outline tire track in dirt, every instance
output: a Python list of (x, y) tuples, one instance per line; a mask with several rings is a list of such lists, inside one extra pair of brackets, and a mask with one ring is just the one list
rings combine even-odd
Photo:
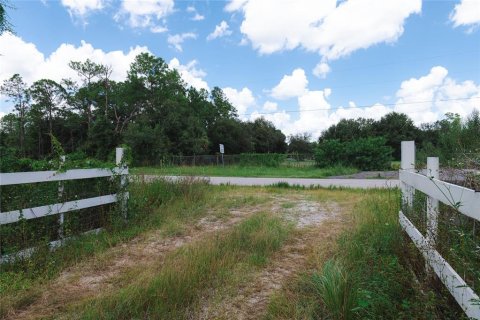
[(163, 259), (167, 254), (184, 245), (198, 240), (212, 233), (230, 228), (251, 215), (261, 211), (263, 206), (246, 206), (240, 209), (230, 210), (227, 220), (217, 218), (211, 214), (199, 219), (195, 225), (189, 227), (184, 235), (165, 237), (159, 229), (110, 249), (106, 254), (106, 261), (97, 261), (93, 258), (68, 269), (63, 272), (50, 284), (46, 286), (39, 298), (29, 305), (19, 310), (14, 310), (7, 315), (5, 319), (34, 319), (45, 318), (60, 314), (67, 307), (87, 299), (118, 288), (116, 284), (118, 279), (130, 271), (147, 268), (154, 263), (156, 268), (161, 264)]
[[(321, 203), (305, 200), (299, 200), (296, 206), (284, 212), (284, 216), (287, 220), (295, 222), (298, 228), (297, 236), (288, 243), (272, 257), (267, 267), (257, 272), (245, 283), (236, 288), (235, 296), (227, 296), (217, 300), (211, 297), (200, 303), (199, 312), (190, 315), (190, 319), (236, 319), (240, 320), (261, 319), (266, 311), (270, 297), (286, 283), (293, 280), (300, 272), (308, 269), (308, 258), (311, 251), (321, 246), (328, 251), (326, 243), (334, 243), (337, 237), (345, 227), (344, 214), (336, 203)], [(278, 205), (271, 209), (279, 210), (282, 206)]]

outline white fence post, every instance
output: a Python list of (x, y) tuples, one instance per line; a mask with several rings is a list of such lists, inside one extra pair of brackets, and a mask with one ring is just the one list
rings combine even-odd
[[(401, 141), (401, 170), (409, 171), (410, 172), (414, 172), (415, 168), (415, 141)], [(414, 188), (408, 185), (402, 181), (401, 185), (402, 195), (402, 204), (407, 207), (411, 208), (413, 204)]]
[(120, 201), (121, 211), (125, 219), (127, 218), (127, 196), (126, 189), (127, 177), (123, 174), (122, 174), (124, 169), (126, 168), (126, 164), (122, 161), (124, 161), (124, 149), (122, 148), (116, 148), (116, 164), (121, 173), (120, 180), (120, 185), (121, 191), (117, 194), (121, 197)]
[[(432, 247), (435, 247), (436, 243), (438, 228), (439, 201), (431, 196), (427, 196), (427, 240)], [(427, 157), (427, 177), (431, 179), (439, 179), (439, 157)]]
[[(59, 225), (58, 234), (60, 239), (64, 238), (64, 213), (60, 213), (58, 219)], [(63, 202), (62, 197), (63, 199), (64, 187), (64, 181), (59, 181), (58, 184), (58, 197), (59, 203)], [(63, 156), (60, 156), (60, 169), (64, 164), (66, 159), (65, 155), (61, 155)]]

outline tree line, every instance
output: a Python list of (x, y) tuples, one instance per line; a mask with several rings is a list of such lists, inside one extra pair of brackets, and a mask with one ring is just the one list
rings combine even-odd
[(186, 84), (175, 69), (169, 68), (163, 59), (144, 52), (137, 56), (131, 65), (125, 81), (118, 82), (111, 79), (112, 68), (90, 61), (72, 61), (69, 65), (81, 79), (80, 84), (68, 79), (58, 82), (48, 79), (41, 79), (28, 86), (18, 73), (3, 82), (0, 91), (13, 106), (14, 111), (1, 118), (0, 147), (3, 153), (13, 153), (17, 156), (39, 159), (49, 156), (53, 149), (52, 138), (58, 140), (67, 153), (77, 152), (100, 159), (108, 158), (114, 147), (124, 143), (130, 147), (136, 163), (153, 163), (161, 157), (168, 154), (185, 155), (216, 153), (220, 143), (224, 143), (227, 153), (236, 154), (248, 152), (265, 153), (283, 153), (287, 151), (286, 136), (271, 123), (261, 118), (254, 121), (241, 121), (238, 117), (236, 110), (219, 87), (214, 87), (210, 92), (204, 89), (199, 90)]
[[(225, 152), (229, 154), (254, 153), (295, 153), (313, 155), (326, 144), (338, 148), (339, 144), (328, 142), (335, 141), (341, 143), (352, 142), (348, 147), (350, 153), (358, 152), (371, 153), (367, 150), (387, 150), (392, 159), (400, 159), (400, 142), (404, 140), (416, 140), (420, 154), (436, 155), (449, 159), (462, 152), (479, 150), (480, 146), (480, 119), (478, 111), (473, 111), (466, 119), (462, 119), (456, 114), (447, 114), (443, 120), (418, 126), (405, 114), (392, 112), (377, 120), (363, 118), (355, 119), (344, 119), (324, 130), (316, 142), (311, 142), (311, 135), (304, 133), (287, 137), (270, 122), (262, 118), (251, 121), (240, 121), (235, 108), (220, 88), (216, 87), (209, 91), (188, 86), (181, 78), (178, 72), (167, 65), (163, 59), (144, 52), (134, 59), (124, 81), (111, 80), (112, 68), (89, 60), (69, 62), (69, 67), (77, 73), (80, 83), (65, 79), (59, 82), (48, 79), (41, 79), (28, 86), (18, 73), (0, 84), (0, 92), (13, 105), (13, 111), (0, 120), (0, 155), (18, 158), (45, 159), (52, 155), (54, 141), (58, 141), (66, 153), (75, 153), (77, 158), (88, 157), (105, 160), (113, 157), (113, 151), (116, 146), (124, 144), (132, 149), (134, 164), (155, 164), (168, 155), (185, 155), (216, 154), (220, 143), (225, 144)], [(355, 145), (356, 140), (382, 136), (383, 140), (361, 141)], [(335, 157), (326, 162), (336, 162)], [(359, 150), (360, 145), (368, 149)]]

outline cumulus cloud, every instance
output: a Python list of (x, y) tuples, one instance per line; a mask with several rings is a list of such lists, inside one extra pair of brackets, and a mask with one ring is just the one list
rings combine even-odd
[(285, 75), (281, 80), (271, 91), (271, 96), (277, 99), (282, 100), (294, 97), (298, 97), (306, 92), (308, 82), (304, 69), (298, 68), (293, 71), (291, 75)]
[(20, 74), (27, 83), (30, 84), (37, 80), (45, 78), (60, 81), (64, 78), (69, 78), (78, 81), (79, 79), (76, 73), (67, 66), (70, 61), (83, 61), (89, 59), (95, 62), (105, 64), (111, 66), (113, 71), (111, 75), (112, 80), (121, 81), (125, 79), (129, 68), (135, 57), (142, 52), (149, 52), (148, 48), (139, 46), (132, 48), (127, 52), (119, 51), (110, 51), (106, 52), (100, 49), (97, 49), (88, 43), (82, 40), (79, 46), (66, 43), (62, 44), (53, 52), (48, 57), (39, 51), (35, 45), (9, 33), (5, 33), (0, 36), (0, 53), (2, 56), (0, 60), (0, 83), (9, 78), (16, 73)]
[(94, 11), (98, 11), (102, 10), (105, 6), (105, 0), (61, 0), (61, 4), (66, 7), (71, 17), (84, 18), (88, 14)]
[(229, 26), (227, 22), (223, 20), (220, 24), (216, 26), (214, 31), (210, 34), (207, 36), (207, 40), (211, 40), (222, 37), (232, 34), (232, 32), (229, 28)]
[(126, 18), (127, 25), (134, 28), (154, 28), (158, 22), (170, 15), (174, 10), (174, 0), (145, 0), (139, 1), (123, 0), (120, 9), (114, 17), (117, 22), (122, 21)]
[(227, 87), (222, 89), (224, 93), (230, 102), (236, 109), (242, 119), (246, 118), (241, 114), (245, 114), (248, 109), (249, 108), (254, 106), (256, 102), (252, 92), (249, 88), (245, 87), (241, 90), (239, 90), (229, 87)]
[(191, 17), (191, 20), (196, 21), (200, 21), (205, 19), (205, 17), (197, 12), (196, 8), (193, 6), (188, 6), (186, 10), (189, 13), (193, 13), (194, 15), (195, 16)]
[(206, 18), (202, 15), (198, 13), (196, 13), (191, 19), (191, 20), (196, 21), (201, 21), (205, 19)]
[(277, 110), (278, 108), (278, 104), (276, 102), (266, 101), (263, 106), (263, 110), (267, 112), (272, 112)]
[[(280, 51), (300, 48), (319, 53), (324, 59), (324, 63), (347, 55), (359, 49), (364, 49), (376, 44), (394, 42), (403, 34), (405, 21), (410, 15), (421, 13), (421, 0), (351, 0), (345, 1), (327, 0), (322, 1), (314, 0), (264, 0), (260, 1), (248, 0), (233, 0), (228, 3), (225, 9), (230, 12), (241, 11), (244, 16), (240, 29), (242, 33), (250, 42), (253, 48), (262, 54), (269, 54)], [(319, 65), (317, 71), (318, 75), (325, 74), (326, 65)]]
[(450, 21), (453, 22), (454, 27), (463, 26), (467, 26), (471, 27), (468, 32), (474, 31), (472, 30), (480, 25), (480, 0), (463, 0), (455, 6), (454, 9), (450, 15)]
[(396, 95), (398, 99), (395, 106), (395, 111), (405, 113), (411, 117), (416, 124), (435, 121), (443, 117), (444, 114), (448, 112), (457, 113), (463, 117), (467, 116), (474, 108), (479, 106), (480, 102), (480, 86), (469, 80), (459, 83), (448, 76), (448, 70), (441, 66), (434, 66), (428, 74), (419, 78), (413, 78), (403, 81)]
[(189, 32), (187, 33), (177, 34), (173, 35), (169, 35), (167, 41), (174, 49), (180, 52), (184, 51), (183, 50), (182, 45), (185, 40), (190, 39), (196, 39), (197, 37), (198, 36), (194, 33)]
[(313, 70), (313, 73), (316, 77), (321, 78), (326, 78), (326, 76), (330, 71), (331, 70), (329, 65), (325, 62), (321, 61), (323, 62), (318, 63)]
[(209, 90), (208, 83), (202, 78), (206, 76), (206, 74), (203, 70), (195, 68), (198, 62), (194, 59), (185, 65), (180, 64), (180, 62), (177, 58), (173, 58), (169, 63), (169, 67), (177, 70), (184, 81), (191, 86), (197, 89), (204, 89)]

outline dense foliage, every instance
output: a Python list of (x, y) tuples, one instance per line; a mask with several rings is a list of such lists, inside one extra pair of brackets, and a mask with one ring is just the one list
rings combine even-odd
[[(132, 150), (134, 165), (145, 165), (158, 164), (169, 155), (193, 155), (218, 153), (218, 144), (224, 144), (226, 154), (257, 153), (295, 153), (309, 159), (316, 151), (318, 164), (324, 165), (341, 163), (362, 168), (381, 168), (386, 164), (388, 151), (384, 148), (377, 149), (375, 137), (383, 137), (385, 146), (391, 148), (393, 159), (400, 159), (400, 142), (404, 140), (415, 140), (419, 148), (418, 155), (440, 156), (443, 161), (452, 159), (461, 154), (478, 151), (480, 147), (480, 116), (476, 110), (463, 121), (457, 114), (447, 114), (445, 119), (417, 127), (407, 115), (393, 112), (376, 121), (372, 119), (343, 119), (323, 132), (316, 143), (312, 142), (309, 134), (290, 135), (287, 145), (285, 135), (270, 122), (261, 117), (253, 121), (240, 121), (234, 107), (220, 88), (214, 87), (210, 92), (204, 89), (198, 90), (184, 83), (178, 72), (167, 65), (164, 60), (147, 53), (142, 53), (135, 58), (123, 83), (110, 80), (112, 71), (110, 67), (90, 61), (71, 61), (68, 66), (78, 74), (80, 84), (66, 78), (59, 83), (49, 79), (40, 79), (29, 86), (17, 73), (0, 85), (0, 93), (13, 105), (13, 111), (0, 119), (0, 151), (2, 172), (22, 164), (5, 164), (12, 159), (26, 159), (49, 160), (55, 157), (52, 140), (57, 139), (66, 153), (82, 154), (89, 158), (111, 161), (114, 148), (122, 144), (128, 145)], [(340, 144), (347, 149), (334, 151)]]
[(392, 148), (386, 145), (386, 139), (382, 137), (370, 137), (366, 138), (361, 138), (349, 141), (341, 141), (336, 139), (330, 140), (326, 140), (320, 143), (316, 151), (315, 156), (316, 163), (321, 167), (326, 167), (338, 165), (348, 166), (352, 166), (362, 170), (380, 170), (388, 168), (391, 160)]
[(278, 167), (284, 162), (286, 158), (286, 154), (268, 153), (261, 154), (259, 153), (244, 153), (240, 155), (240, 166), (255, 166), (274, 167)]
[[(463, 119), (457, 114), (447, 113), (444, 119), (431, 123), (422, 124), (418, 128), (407, 115), (393, 112), (386, 115), (377, 121), (363, 118), (355, 119), (343, 119), (323, 132), (319, 138), (319, 149), (316, 153), (321, 155), (323, 149), (338, 148), (339, 144), (355, 141), (365, 142), (364, 138), (379, 137), (385, 138), (385, 145), (393, 149), (392, 155), (395, 160), (400, 160), (400, 141), (416, 140), (418, 161), (425, 162), (426, 156), (438, 156), (443, 161), (452, 163), (457, 158), (470, 154), (478, 154), (480, 148), (480, 113), (474, 109), (470, 115)], [(335, 162), (340, 155), (332, 154), (333, 159), (320, 160), (320, 164), (326, 161)], [(382, 157), (374, 161), (383, 161)], [(360, 149), (367, 146), (356, 146)]]
[(135, 163), (152, 163), (169, 154), (184, 155), (218, 153), (218, 143), (224, 143), (227, 153), (258, 152), (286, 152), (285, 135), (271, 123), (262, 118), (249, 122), (240, 121), (234, 108), (220, 88), (216, 87), (209, 92), (204, 89), (197, 90), (183, 82), (178, 72), (167, 65), (164, 60), (147, 53), (139, 54), (130, 67), (125, 82), (116, 82), (109, 78), (112, 72), (110, 67), (87, 60), (83, 62), (73, 61), (68, 65), (78, 74), (81, 84), (65, 79), (59, 83), (49, 79), (38, 80), (29, 87), (18, 73), (4, 81), (0, 88), (1, 94), (5, 96), (13, 106), (14, 111), (1, 119), (0, 144), (3, 152), (14, 150), (16, 156), (37, 159), (48, 157), (53, 151), (51, 136), (56, 137), (67, 153), (82, 152), (91, 157), (106, 160), (115, 146), (125, 143), (132, 147)]

